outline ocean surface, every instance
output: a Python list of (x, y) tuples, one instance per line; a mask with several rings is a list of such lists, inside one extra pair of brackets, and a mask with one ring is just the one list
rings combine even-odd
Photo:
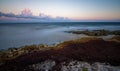
[(68, 40), (77, 39), (85, 36), (87, 35), (78, 35), (64, 32), (64, 31), (75, 30), (87, 30), (85, 29), (92, 30), (100, 29), (113, 30), (120, 30), (120, 23), (110, 22), (75, 22), (77, 23), (73, 22), (58, 22), (60, 23), (54, 22), (55, 23), (50, 22), (52, 23), (8, 23), (0, 24), (0, 49), (5, 49), (10, 48), (23, 46), (27, 45), (38, 44), (36, 45), (41, 44), (46, 44), (51, 45), (55, 44)]

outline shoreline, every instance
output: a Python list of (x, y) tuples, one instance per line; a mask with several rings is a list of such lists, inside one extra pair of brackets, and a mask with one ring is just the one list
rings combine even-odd
[[(113, 66), (120, 66), (120, 58), (118, 54), (120, 53), (120, 36), (115, 36), (108, 40), (103, 40), (102, 38), (94, 37), (87, 37), (79, 39), (66, 41), (63, 42), (52, 46), (44, 45), (34, 45), (26, 46), (19, 48), (14, 48), (4, 51), (6, 52), (0, 53), (0, 69), (7, 68), (11, 68), (13, 65), (14, 67), (20, 69), (18, 68), (24, 69), (23, 65), (24, 66), (25, 64), (25, 67), (29, 65), (37, 63), (46, 61), (47, 60), (51, 60), (56, 62), (54, 63), (61, 63), (65, 61), (70, 62), (72, 59), (72, 61), (76, 60), (79, 61), (83, 61), (87, 62), (91, 64), (91, 63), (98, 62), (112, 65)], [(9, 67), (9, 65), (10, 65), (12, 66)], [(20, 63), (20, 67), (19, 65)]]
[(120, 36), (120, 30), (116, 30), (112, 31), (103, 29), (94, 30), (90, 30), (86, 29), (88, 30), (76, 30), (64, 31), (65, 32), (75, 34), (84, 34), (88, 36), (105, 36), (112, 35), (116, 35)]
[[(77, 30), (78, 29), (74, 30), (65, 30), (67, 31), (62, 30), (61, 32), (57, 31), (57, 33), (59, 33), (57, 36), (56, 40), (54, 40), (54, 37), (48, 38), (48, 40), (46, 39), (44, 37), (44, 39), (38, 38), (42, 40), (38, 40), (37, 38), (37, 41), (41, 41), (43, 42), (38, 42), (34, 41), (36, 42), (32, 41), (32, 43), (30, 39), (30, 42), (25, 41), (25, 42), (20, 41), (22, 42), (19, 44), (19, 42), (15, 42), (15, 40), (12, 44), (11, 42), (12, 42), (11, 40), (10, 44), (6, 44), (6, 46), (4, 41), (3, 45), (1, 42), (2, 45), (1, 46), (0, 52), (1, 51), (11, 48), (16, 48), (23, 47), (27, 45), (29, 46), (30, 45), (37, 45), (41, 44), (50, 45), (54, 45), (55, 43), (55, 45), (65, 41), (77, 39), (84, 37), (98, 37), (102, 38), (106, 40), (107, 39), (109, 39), (115, 36), (120, 36), (120, 30), (114, 30), (114, 31), (102, 29), (94, 30), (86, 30), (88, 29), (84, 30), (79, 30), (81, 29)], [(53, 38), (53, 42), (51, 41)], [(50, 34), (51, 36), (53, 35), (51, 34)], [(60, 35), (63, 34), (65, 35)], [(8, 43), (10, 42), (5, 42)], [(43, 40), (45, 39), (45, 41)], [(59, 35), (61, 36), (58, 36)]]

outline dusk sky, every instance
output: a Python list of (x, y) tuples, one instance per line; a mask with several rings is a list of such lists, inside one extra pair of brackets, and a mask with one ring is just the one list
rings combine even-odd
[(35, 21), (41, 20), (41, 19), (45, 21), (49, 20), (56, 21), (54, 20), (59, 21), (64, 20), (64, 21), (74, 20), (80, 20), (78, 21), (84, 20), (88, 20), (97, 21), (95, 20), (104, 21), (104, 20), (111, 21), (120, 21), (120, 0), (0, 0), (0, 21), (13, 20), (11, 21), (18, 20), (23, 20), (21, 21), (27, 20), (31, 20), (31, 19)]

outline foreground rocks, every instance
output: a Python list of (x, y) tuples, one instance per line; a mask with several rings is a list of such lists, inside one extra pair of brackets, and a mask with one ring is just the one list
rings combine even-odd
[(120, 68), (115, 67), (108, 65), (103, 64), (105, 63), (101, 63), (95, 62), (97, 63), (90, 64), (86, 62), (74, 61), (70, 61), (72, 62), (69, 62), (66, 66), (65, 61), (62, 65), (61, 71), (119, 71), (120, 69)]
[[(58, 65), (62, 67), (59, 68), (59, 71), (119, 71), (120, 69), (120, 67), (116, 67), (108, 65), (105, 65), (105, 63), (101, 63), (97, 62), (91, 64), (86, 62), (76, 61), (72, 61), (68, 62), (63, 62)], [(45, 61), (40, 63), (29, 65), (29, 67), (28, 68), (33, 70), (34, 71), (53, 71), (56, 66), (56, 65), (55, 61), (47, 60)], [(58, 71), (57, 69), (56, 71)]]
[(27, 67), (31, 70), (38, 71), (42, 70), (45, 71), (50, 71), (51, 70), (52, 71), (52, 69), (55, 65), (56, 64), (55, 61), (50, 60), (46, 60), (46, 61), (39, 63), (30, 65)]
[(101, 30), (81, 30), (83, 31), (79, 30), (66, 31), (64, 31), (68, 33), (79, 34), (84, 34), (90, 36), (101, 36), (114, 35), (120, 35), (120, 30), (111, 31), (107, 30), (103, 30), (105, 29)]
[[(43, 47), (43, 50), (35, 49), (37, 48), (32, 49), (31, 47), (30, 47), (25, 50), (29, 50), (29, 52), (21, 54), (21, 55), (13, 59), (5, 61), (0, 65), (0, 71), (115, 71), (120, 70), (119, 65), (120, 67), (120, 42), (112, 41), (106, 41), (100, 38), (82, 38), (82, 39), (67, 41), (66, 41), (55, 46), (52, 46), (52, 48), (45, 50)], [(47, 47), (46, 45), (45, 49)]]

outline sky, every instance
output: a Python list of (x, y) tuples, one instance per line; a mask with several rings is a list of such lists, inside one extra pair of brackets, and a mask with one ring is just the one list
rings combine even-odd
[(0, 21), (4, 22), (7, 21), (30, 21), (28, 20), (33, 21), (120, 21), (120, 0), (0, 0)]

